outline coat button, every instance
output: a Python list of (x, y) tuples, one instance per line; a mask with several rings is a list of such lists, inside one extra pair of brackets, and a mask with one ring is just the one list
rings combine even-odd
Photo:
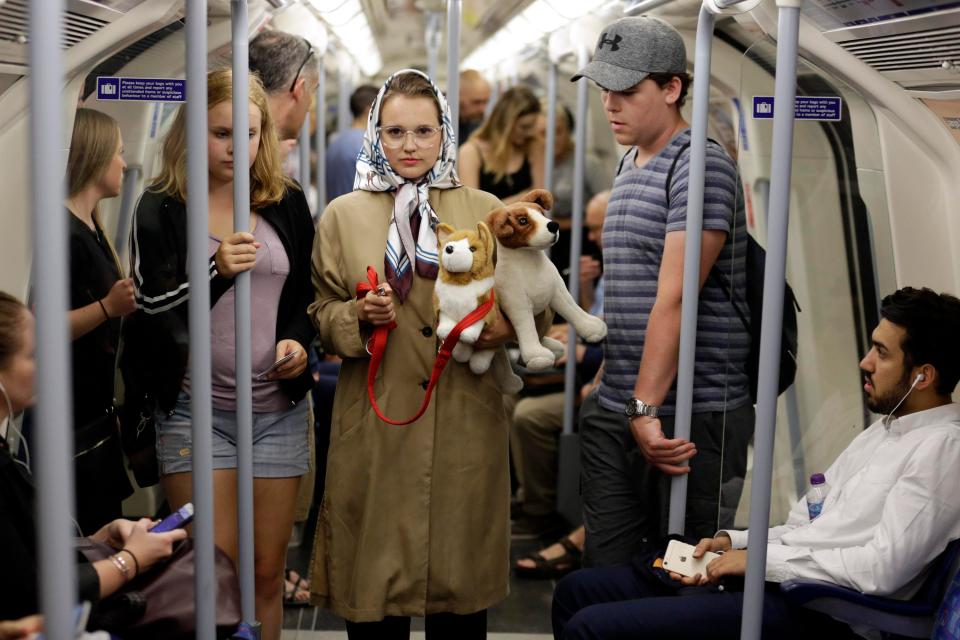
[(420, 385), (423, 390), (426, 390), (429, 386), (429, 380), (425, 380), (421, 382)]
[(433, 331), (431, 327), (429, 326), (425, 326), (421, 328), (421, 333), (424, 337), (428, 338), (432, 336), (433, 335)]

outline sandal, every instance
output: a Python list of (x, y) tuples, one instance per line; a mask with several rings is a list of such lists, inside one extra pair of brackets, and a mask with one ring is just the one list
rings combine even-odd
[(310, 599), (309, 582), (307, 581), (295, 571), (287, 568), (284, 573), (285, 580), (284, 580), (283, 603), (284, 607), (305, 607), (310, 605)]
[(538, 551), (522, 557), (517, 560), (530, 560), (534, 562), (535, 567), (527, 567), (514, 564), (514, 570), (517, 577), (531, 579), (558, 579), (581, 567), (582, 552), (565, 535), (556, 542), (563, 547), (565, 553), (553, 559), (546, 559)]

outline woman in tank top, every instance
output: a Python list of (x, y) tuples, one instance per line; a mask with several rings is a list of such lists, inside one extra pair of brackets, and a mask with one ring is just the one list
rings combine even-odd
[(495, 104), (490, 116), (460, 149), (459, 158), (460, 175), (464, 185), (489, 192), (508, 204), (517, 200), (529, 190), (544, 186), (544, 156), (542, 139), (537, 134), (537, 118), (541, 108), (538, 100), (531, 90), (519, 85), (506, 91)]

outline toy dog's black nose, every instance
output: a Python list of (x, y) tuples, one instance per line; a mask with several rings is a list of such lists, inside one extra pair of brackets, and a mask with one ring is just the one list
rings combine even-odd
[(558, 223), (554, 221), (550, 221), (547, 225), (547, 229), (552, 233), (556, 233), (559, 229), (559, 225)]
[(448, 254), (453, 254), (454, 252), (454, 247), (451, 245), (447, 245), (445, 248), (445, 252)]

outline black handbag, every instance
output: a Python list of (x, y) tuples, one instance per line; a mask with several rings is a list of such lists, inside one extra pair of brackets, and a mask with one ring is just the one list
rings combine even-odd
[(156, 445), (155, 403), (150, 400), (149, 396), (145, 396), (141, 402), (132, 402), (128, 397), (128, 402), (120, 408), (118, 413), (120, 425), (121, 446), (128, 459), (130, 468), (138, 485), (142, 488), (153, 486), (159, 482), (159, 467), (157, 458)]
[[(88, 627), (92, 629), (100, 629), (122, 637), (143, 640), (183, 640), (196, 637), (195, 616), (195, 553), (192, 539), (186, 539), (178, 545), (172, 556), (154, 566), (125, 585), (121, 590), (98, 603)], [(216, 618), (217, 638), (229, 638), (236, 630), (241, 620), (240, 588), (236, 570), (230, 557), (219, 548), (215, 548)], [(104, 543), (82, 538), (77, 547), (90, 563), (112, 556), (117, 550)]]

